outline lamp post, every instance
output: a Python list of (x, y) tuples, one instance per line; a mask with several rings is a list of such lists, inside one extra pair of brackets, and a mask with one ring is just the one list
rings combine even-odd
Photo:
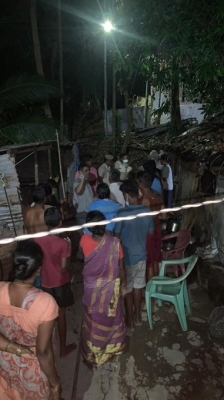
[(105, 33), (104, 42), (104, 123), (105, 135), (108, 135), (108, 131), (107, 114), (107, 37), (106, 33), (110, 33), (113, 29), (113, 25), (112, 25), (111, 21), (108, 20), (102, 25)]

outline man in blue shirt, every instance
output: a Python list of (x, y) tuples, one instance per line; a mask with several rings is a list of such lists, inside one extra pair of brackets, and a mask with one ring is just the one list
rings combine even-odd
[[(102, 183), (98, 185), (96, 190), (98, 198), (90, 205), (88, 212), (95, 211), (95, 210), (100, 211), (104, 215), (107, 220), (110, 220), (116, 217), (118, 212), (121, 208), (121, 205), (115, 201), (111, 200), (110, 197), (110, 190), (108, 185), (104, 183)], [(114, 231), (115, 223), (111, 223), (107, 225), (106, 226), (106, 231), (112, 235)], [(91, 234), (92, 236), (91, 232), (87, 229), (85, 229), (85, 233), (87, 234)]]
[[(135, 325), (138, 326), (142, 325), (141, 314), (142, 290), (145, 286), (146, 282), (145, 278), (146, 270), (147, 248), (146, 250), (147, 235), (153, 234), (154, 230), (154, 220), (152, 216), (144, 216), (129, 220), (124, 220), (120, 222), (116, 223), (114, 231), (116, 236), (120, 237), (124, 253), (125, 263), (127, 274), (127, 294), (125, 299), (126, 315), (126, 323), (129, 328), (133, 329), (133, 304), (135, 309)], [(139, 214), (149, 212), (149, 208), (140, 205), (138, 197), (138, 185), (133, 181), (126, 181), (121, 185), (120, 189), (123, 193), (126, 204), (126, 208), (119, 211), (117, 217), (130, 217)]]
[(154, 179), (151, 187), (154, 192), (160, 194), (158, 195), (163, 195), (163, 189), (160, 178), (160, 173), (156, 168), (156, 164), (154, 160), (149, 160), (143, 164), (144, 171), (149, 173), (150, 175), (154, 176)]

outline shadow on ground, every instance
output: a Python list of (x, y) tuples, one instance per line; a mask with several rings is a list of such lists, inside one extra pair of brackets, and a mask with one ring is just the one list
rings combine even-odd
[[(188, 319), (188, 332), (182, 331), (173, 307), (168, 304), (161, 308), (154, 306), (154, 326), (152, 332), (148, 325), (146, 312), (143, 312), (143, 323), (141, 327), (136, 328), (131, 339), (130, 350), (111, 364), (106, 364), (93, 373), (88, 370), (82, 362), (80, 351), (74, 353), (64, 360), (58, 360), (59, 371), (63, 384), (63, 400), (186, 400), (210, 400), (217, 399), (224, 400), (224, 344), (210, 337), (208, 326), (208, 319), (213, 307), (207, 295), (194, 282), (190, 286), (190, 299), (192, 307), (192, 315)], [(81, 300), (82, 292), (82, 283), (74, 283), (77, 301), (74, 307), (68, 311), (69, 339), (78, 341), (79, 335), (74, 335), (73, 330), (75, 326), (80, 333), (82, 314)], [(81, 268), (76, 275), (76, 282), (81, 282)]]

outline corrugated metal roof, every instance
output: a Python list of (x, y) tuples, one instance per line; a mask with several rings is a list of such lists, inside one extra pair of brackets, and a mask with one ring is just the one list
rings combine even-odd
[[(35, 147), (46, 146), (53, 144), (57, 145), (57, 141), (55, 140), (51, 140), (53, 141), (49, 141), (32, 143), (17, 145), (19, 144), (13, 145), (9, 145), (1, 147), (0, 148), (0, 153), (5, 153), (11, 150), (24, 149), (28, 148), (27, 149)], [(66, 143), (60, 142), (60, 146), (62, 147), (66, 147), (68, 146), (70, 147), (74, 145), (74, 142), (64, 142)]]
[[(21, 207), (18, 194), (18, 189), (20, 185), (18, 179), (16, 169), (13, 161), (8, 154), (2, 154), (0, 157), (0, 174), (4, 174), (6, 185), (6, 189), (10, 204), (13, 216), (13, 220), (17, 228), (22, 227), (23, 223), (22, 211)], [(7, 224), (11, 231), (13, 228), (13, 226), (7, 201), (2, 181), (0, 179), (0, 221)]]

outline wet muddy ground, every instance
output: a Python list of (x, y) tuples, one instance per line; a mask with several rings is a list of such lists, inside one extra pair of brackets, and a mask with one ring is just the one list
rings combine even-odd
[[(154, 328), (150, 330), (147, 319), (147, 314), (143, 311), (143, 323), (141, 327), (137, 327), (131, 338), (129, 351), (118, 358), (112, 364), (106, 364), (93, 373), (83, 364), (79, 345), (79, 349), (64, 360), (58, 360), (59, 371), (63, 384), (63, 392), (62, 396), (64, 400), (186, 400), (210, 400), (217, 399), (224, 400), (224, 341), (218, 341), (210, 337), (208, 319), (214, 306), (204, 292), (194, 283), (189, 286), (190, 299), (192, 308), (192, 314), (188, 319), (188, 332), (182, 331), (173, 306), (168, 304), (161, 308), (154, 306)], [(82, 314), (81, 300), (82, 294), (81, 266), (77, 271), (74, 285), (76, 297), (76, 304), (68, 312), (69, 340), (79, 342)], [(77, 334), (73, 333), (76, 327)]]

